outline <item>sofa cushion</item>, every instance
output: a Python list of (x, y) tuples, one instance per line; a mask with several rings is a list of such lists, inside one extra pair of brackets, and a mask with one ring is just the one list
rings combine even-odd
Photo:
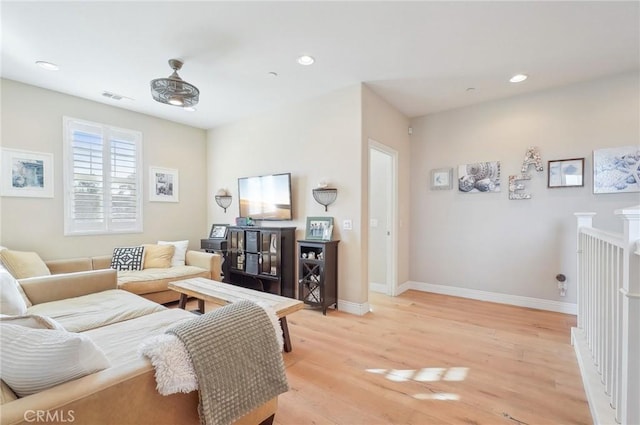
[(11, 388), (3, 381), (0, 381), (0, 405), (13, 401), (18, 399), (18, 398)]
[(27, 310), (27, 306), (19, 290), (19, 284), (13, 276), (5, 269), (0, 266), (0, 314), (11, 315), (24, 315)]
[(9, 324), (23, 326), (36, 329), (45, 329), (66, 330), (56, 321), (49, 317), (38, 315), (24, 315), (14, 316), (0, 315), (0, 324)]
[(149, 336), (157, 335), (162, 333), (169, 327), (181, 321), (191, 319), (197, 316), (183, 309), (169, 309), (108, 326), (89, 330), (84, 333), (92, 339), (97, 346), (101, 348), (113, 366), (126, 363), (141, 358), (138, 350), (140, 343)]
[(122, 289), (138, 294), (144, 294), (168, 290), (168, 282), (194, 277), (205, 277), (210, 278), (210, 271), (194, 266), (177, 266), (164, 269), (146, 269), (139, 271), (122, 271), (118, 272), (118, 288)]
[(188, 249), (189, 241), (187, 240), (180, 241), (157, 241), (158, 245), (171, 245), (175, 246), (175, 251), (171, 262), (171, 266), (184, 266), (185, 264), (186, 253)]
[(7, 249), (0, 250), (0, 259), (9, 272), (17, 279), (50, 275), (51, 273), (44, 262), (37, 253), (33, 252), (16, 251)]
[(144, 254), (143, 269), (154, 268), (167, 268), (171, 267), (171, 263), (175, 250), (175, 246), (171, 245), (166, 245), (144, 244)]
[(67, 299), (37, 304), (27, 309), (29, 314), (38, 314), (50, 317), (57, 321), (66, 329), (71, 332), (78, 332), (109, 325), (167, 309), (160, 305), (126, 291), (114, 289)]
[(36, 393), (60, 384), (98, 371), (109, 367), (110, 363), (102, 351), (86, 335), (57, 330), (37, 329), (14, 325), (2, 324), (0, 335), (0, 350), (2, 361), (2, 378), (17, 395), (21, 397)]
[(142, 270), (144, 251), (144, 246), (137, 246), (135, 247), (120, 247), (114, 248), (111, 263), (111, 268), (119, 271), (122, 270)]

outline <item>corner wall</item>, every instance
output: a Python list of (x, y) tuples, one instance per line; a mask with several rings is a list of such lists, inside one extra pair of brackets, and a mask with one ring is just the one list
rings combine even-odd
[[(1, 125), (2, 147), (54, 154), (54, 198), (2, 197), (0, 208), (1, 245), (18, 250), (36, 251), (43, 259), (53, 259), (110, 254), (114, 247), (152, 243), (158, 240), (190, 240), (190, 248), (199, 250), (199, 239), (207, 236), (205, 177), (206, 179), (206, 132), (202, 130), (103, 104), (9, 80), (1, 80)], [(62, 116), (69, 116), (135, 130), (143, 132), (143, 212), (144, 233), (89, 236), (64, 236), (62, 148)], [(149, 166), (179, 169), (179, 203), (148, 202), (148, 172)]]
[[(640, 193), (593, 195), (592, 190), (592, 153), (594, 149), (638, 144), (640, 140), (639, 76), (636, 72), (613, 77), (436, 114), (412, 120), (413, 129), (411, 159), (411, 208), (410, 275), (413, 282), (440, 285), (456, 290), (460, 288), (567, 303), (576, 303), (575, 219), (573, 213), (579, 211), (593, 211), (598, 213), (594, 221), (596, 226), (619, 232), (623, 224), (612, 215), (615, 209), (639, 204)], [(492, 160), (501, 161), (501, 192), (465, 194), (457, 191), (457, 165)], [(585, 157), (585, 185), (581, 188), (547, 189), (547, 160)], [(532, 180), (524, 182), (532, 200), (508, 200), (508, 175), (519, 173), (527, 146), (539, 146), (545, 172), (539, 173), (529, 167)], [(429, 190), (430, 169), (454, 166), (454, 190)], [(567, 275), (568, 290), (565, 298), (559, 296), (555, 276), (559, 273)]]

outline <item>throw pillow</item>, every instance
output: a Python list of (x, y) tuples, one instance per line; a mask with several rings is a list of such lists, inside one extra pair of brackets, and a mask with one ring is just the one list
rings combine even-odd
[(17, 325), (1, 324), (0, 341), (0, 355), (2, 359), (2, 379), (18, 396), (22, 397), (42, 391), (60, 384), (101, 370), (110, 366), (109, 361), (103, 353), (87, 335), (57, 330), (34, 329)]
[(180, 241), (158, 241), (158, 245), (175, 245), (175, 251), (172, 259), (171, 266), (175, 267), (176, 266), (185, 266), (186, 255), (187, 249), (188, 251), (189, 240), (184, 240)]
[(27, 315), (17, 315), (13, 316), (0, 314), (0, 324), (18, 325), (35, 329), (44, 329), (65, 330), (63, 326), (52, 318), (45, 316), (33, 314)]
[(14, 251), (7, 249), (0, 250), (0, 259), (9, 272), (17, 279), (50, 275), (51, 273), (44, 262), (37, 253), (33, 252)]
[(141, 270), (143, 262), (144, 248), (143, 246), (139, 246), (135, 247), (122, 247), (114, 248), (111, 264), (111, 268), (117, 270)]
[(0, 270), (0, 314), (13, 315), (22, 315), (26, 314), (27, 306), (18, 289), (19, 284), (9, 272), (2, 267)]
[[(0, 274), (3, 273), (7, 273), (12, 281), (15, 282), (21, 297), (24, 301), (26, 305), (27, 309), (33, 305), (29, 299), (26, 295), (22, 287), (18, 281), (14, 278), (4, 266), (1, 260), (0, 262)], [(1, 310), (0, 313), (1, 315)]]
[(143, 269), (152, 268), (167, 268), (171, 267), (171, 263), (175, 250), (175, 246), (171, 245), (164, 245), (144, 244), (144, 262)]

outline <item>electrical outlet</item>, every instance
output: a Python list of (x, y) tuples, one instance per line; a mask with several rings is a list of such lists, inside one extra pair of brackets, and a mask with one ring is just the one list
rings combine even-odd
[(352, 230), (352, 221), (351, 219), (347, 219), (343, 221), (343, 230)]

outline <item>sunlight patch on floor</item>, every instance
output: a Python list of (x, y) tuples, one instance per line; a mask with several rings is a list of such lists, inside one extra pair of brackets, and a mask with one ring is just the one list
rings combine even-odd
[(429, 400), (452, 401), (459, 401), (461, 397), (457, 394), (447, 393), (436, 393), (430, 394), (420, 393), (412, 395), (414, 398), (420, 400)]
[(445, 381), (464, 381), (468, 373), (469, 368), (463, 367), (453, 367), (451, 368), (428, 368), (404, 370), (392, 369), (366, 369), (367, 372), (377, 374), (384, 375), (386, 379), (396, 382), (414, 381), (417, 382), (432, 382), (444, 380)]

